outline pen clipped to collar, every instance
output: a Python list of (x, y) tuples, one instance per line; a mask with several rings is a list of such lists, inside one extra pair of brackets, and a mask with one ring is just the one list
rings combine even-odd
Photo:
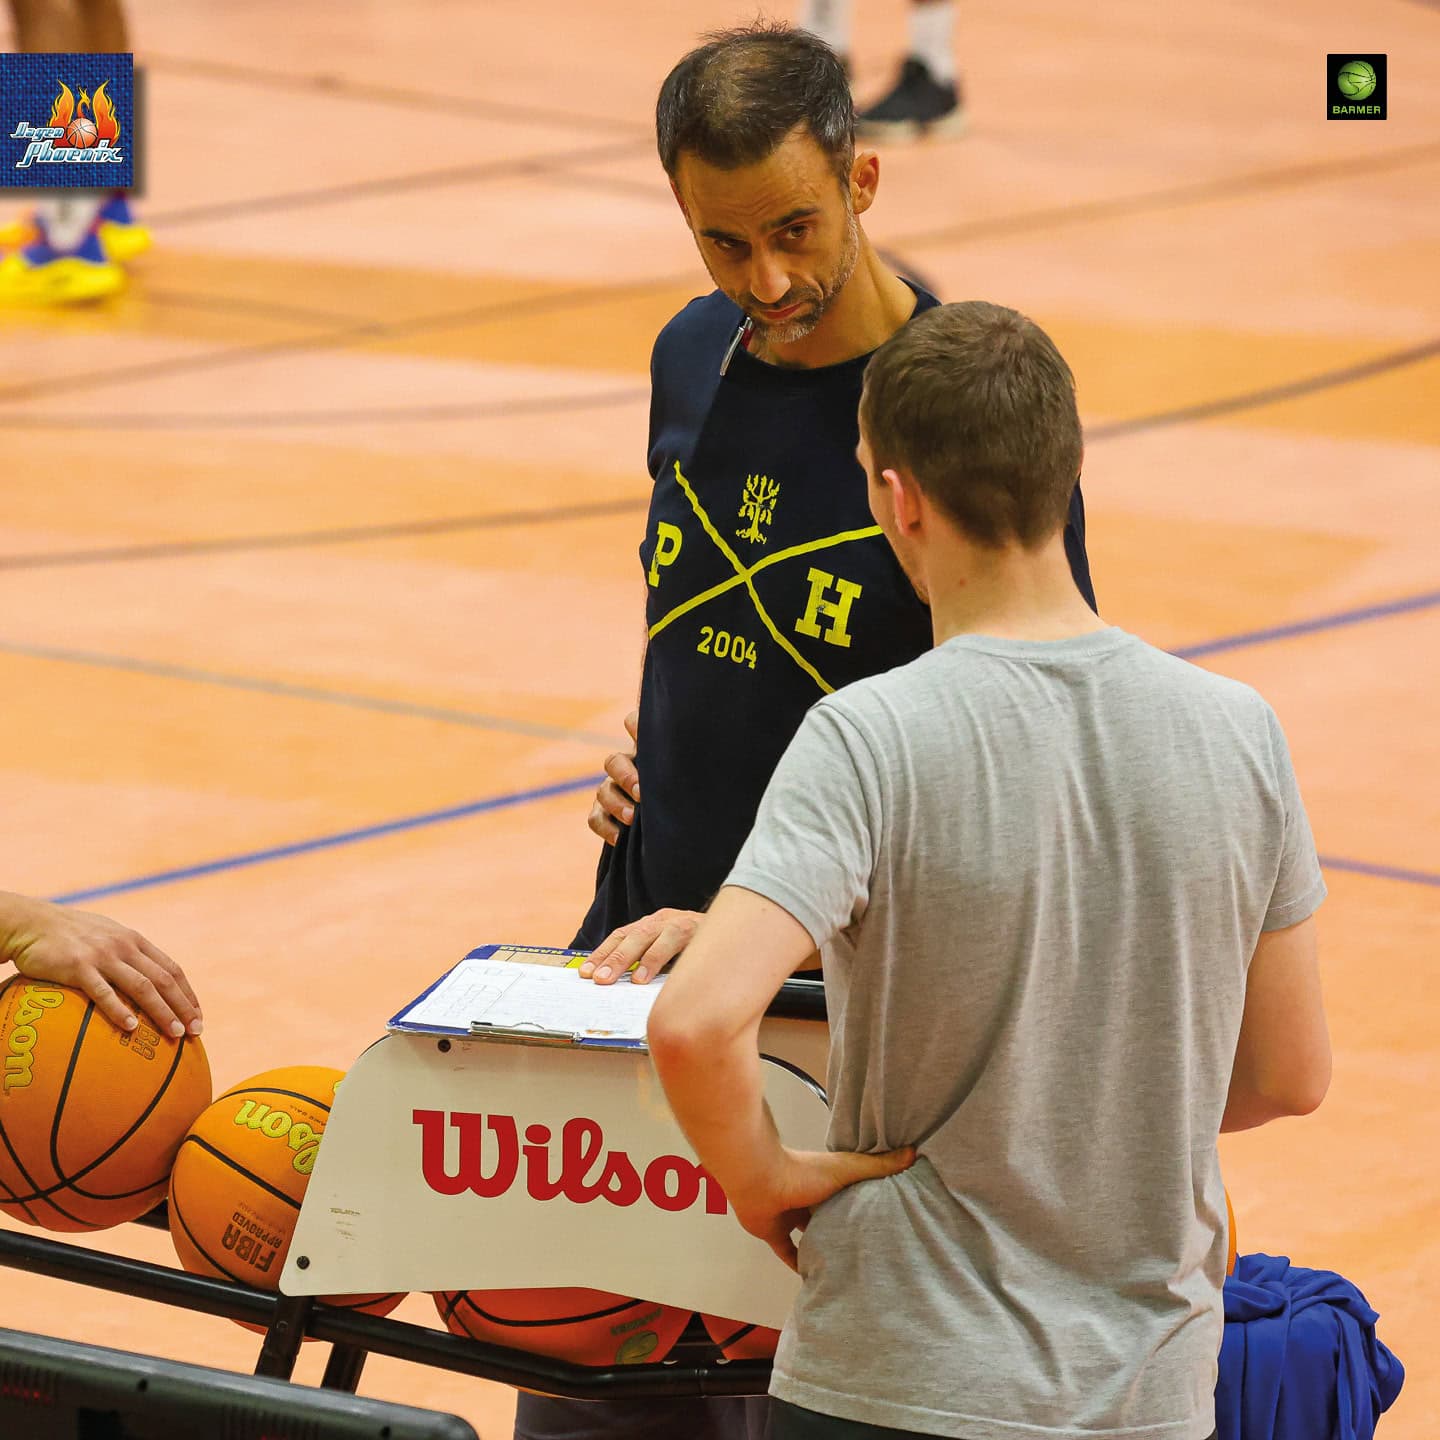
[(738, 349), (745, 348), (748, 352), (749, 342), (754, 330), (754, 322), (747, 316), (741, 324), (726, 351), (719, 369), (719, 376), (724, 377)]

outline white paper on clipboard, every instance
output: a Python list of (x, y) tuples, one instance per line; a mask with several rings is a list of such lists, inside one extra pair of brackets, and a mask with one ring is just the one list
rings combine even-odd
[(632, 985), (628, 973), (609, 986), (598, 986), (569, 968), (529, 964), (498, 958), (468, 957), (390, 1023), (391, 1028), (453, 1034), (471, 1034), (474, 1026), (521, 1032), (525, 1030), (572, 1036), (577, 1043), (643, 1044), (650, 1011), (664, 982), (661, 976), (643, 986)]

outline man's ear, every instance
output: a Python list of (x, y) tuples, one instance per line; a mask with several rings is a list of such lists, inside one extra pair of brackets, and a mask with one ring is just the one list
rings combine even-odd
[(848, 189), (853, 213), (858, 216), (868, 211), (874, 201), (879, 181), (879, 157), (875, 151), (863, 151), (856, 155), (851, 168)]
[(882, 473), (890, 488), (896, 527), (900, 534), (911, 534), (918, 528), (923, 518), (923, 498), (917, 483), (911, 473), (904, 469), (887, 469)]
[(687, 225), (690, 225), (690, 218), (688, 209), (675, 181), (672, 178), (669, 183), (671, 191), (686, 221)]

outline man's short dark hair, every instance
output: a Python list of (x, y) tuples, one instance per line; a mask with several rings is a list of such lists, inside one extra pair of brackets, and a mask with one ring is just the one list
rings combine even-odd
[(656, 110), (657, 146), (666, 173), (675, 180), (681, 155), (689, 153), (717, 169), (735, 169), (766, 160), (802, 123), (829, 158), (842, 185), (847, 183), (854, 155), (854, 106), (842, 62), (824, 42), (805, 31), (774, 22), (758, 22), (751, 26), (712, 33), (673, 68), (661, 87)]
[(909, 470), (922, 490), (974, 541), (993, 548), (1016, 542), (1033, 550), (1051, 538), (1064, 524), (1081, 463), (1083, 444), (1072, 373), (1050, 338), (1028, 318), (1002, 306), (978, 301), (940, 306), (915, 317), (877, 351), (867, 368), (859, 415), (877, 471), (890, 468)]

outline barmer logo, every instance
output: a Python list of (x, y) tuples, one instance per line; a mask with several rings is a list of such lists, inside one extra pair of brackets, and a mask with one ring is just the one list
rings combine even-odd
[(133, 143), (134, 58), (125, 54), (26, 54), (0, 56), (0, 184), (33, 188), (84, 188), (125, 189), (134, 184)]
[(1387, 56), (1383, 54), (1329, 54), (1327, 58), (1327, 118), (1334, 120), (1383, 120), (1387, 118)]

